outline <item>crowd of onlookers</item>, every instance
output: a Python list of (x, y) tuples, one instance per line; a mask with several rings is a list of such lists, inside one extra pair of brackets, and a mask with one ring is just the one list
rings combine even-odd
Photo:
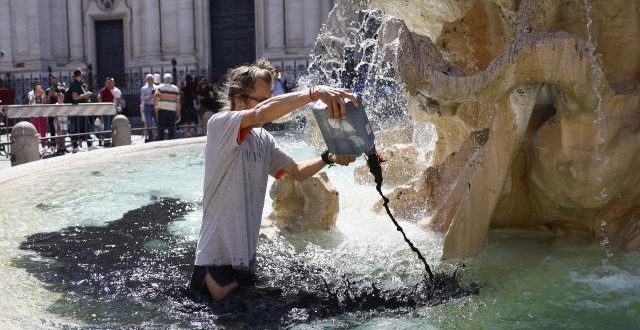
[[(143, 125), (142, 134), (147, 142), (176, 138), (178, 131), (186, 137), (193, 137), (201, 134), (206, 135), (206, 123), (211, 116), (220, 110), (222, 105), (218, 101), (217, 92), (219, 88), (213, 84), (205, 76), (195, 77), (188, 74), (181, 77), (178, 85), (174, 84), (174, 77), (169, 73), (162, 74), (146, 74), (145, 80), (140, 89), (139, 113)], [(86, 145), (86, 150), (92, 150), (99, 146), (110, 147), (112, 115), (102, 116), (58, 116), (23, 118), (16, 120), (16, 122), (29, 120), (35, 127), (40, 137), (42, 150), (61, 155), (69, 152), (76, 153)], [(107, 77), (94, 96), (85, 83), (84, 71), (78, 69), (73, 72), (73, 80), (68, 84), (62, 83), (55, 75), (49, 74), (46, 90), (42, 82), (35, 81), (26, 101), (29, 105), (44, 104), (77, 104), (93, 102), (106, 102), (113, 103), (117, 114), (136, 114), (131, 110), (137, 106), (130, 104), (128, 111), (124, 111), (127, 107), (123, 94), (112, 77)], [(274, 96), (285, 93), (291, 89), (282, 71), (279, 69), (272, 90)], [(68, 150), (67, 139), (71, 142), (71, 151)]]
[[(176, 138), (178, 128), (186, 138), (206, 133), (206, 120), (220, 109), (215, 88), (205, 76), (195, 78), (188, 74), (183, 76), (177, 86), (173, 82), (173, 76), (167, 72), (162, 76), (158, 74), (147, 74), (144, 83), (140, 89), (140, 116), (144, 125), (143, 132), (146, 142)], [(112, 114), (102, 116), (60, 116), (21, 118), (15, 122), (30, 121), (38, 132), (42, 149), (60, 155), (70, 152), (78, 152), (85, 142), (87, 150), (93, 150), (98, 145), (106, 147), (110, 146)], [(125, 99), (114, 78), (107, 77), (95, 95), (88, 89), (82, 70), (74, 70), (73, 79), (69, 84), (61, 83), (55, 75), (48, 75), (47, 88), (39, 81), (32, 82), (33, 89), (28, 93), (26, 101), (27, 105), (44, 104), (76, 104), (94, 102), (105, 102), (114, 103), (117, 114), (132, 114), (136, 111), (124, 111), (127, 106)], [(71, 151), (68, 150), (67, 139), (71, 142)], [(93, 132), (95, 139), (90, 136)]]
[(220, 111), (220, 105), (217, 100), (216, 88), (209, 82), (207, 77), (201, 76), (195, 79), (189, 74), (183, 76), (177, 87), (172, 82), (173, 78), (171, 74), (165, 73), (162, 77), (158, 74), (148, 74), (145, 78), (145, 83), (140, 90), (140, 115), (146, 127), (156, 127), (156, 129), (145, 129), (145, 141), (164, 140), (164, 130), (168, 131), (168, 138), (171, 139), (175, 137), (176, 124), (183, 128), (185, 138), (195, 136), (202, 132), (206, 135), (206, 121), (214, 113)]
[[(72, 153), (78, 152), (84, 140), (88, 150), (96, 148), (90, 135), (93, 130), (99, 138), (99, 144), (106, 146), (110, 144), (111, 116), (62, 116), (19, 118), (16, 122), (30, 120), (35, 127), (40, 137), (40, 144), (43, 149), (51, 149), (58, 155), (68, 153), (66, 142), (66, 135), (70, 134)], [(122, 112), (124, 105), (121, 91), (115, 86), (115, 79), (107, 77), (97, 95), (94, 96), (93, 92), (89, 91), (84, 81), (84, 75), (82, 70), (74, 70), (73, 79), (68, 85), (60, 82), (55, 75), (48, 75), (48, 88), (44, 89), (43, 83), (37, 81), (33, 82), (33, 88), (27, 95), (27, 105), (59, 104), (76, 104), (92, 102), (105, 102), (114, 103), (115, 108), (118, 113)]]

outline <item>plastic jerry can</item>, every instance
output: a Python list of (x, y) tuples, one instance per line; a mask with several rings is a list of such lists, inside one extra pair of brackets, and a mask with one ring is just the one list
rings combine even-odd
[(375, 147), (374, 134), (364, 108), (359, 94), (357, 97), (359, 106), (355, 107), (353, 103), (350, 99), (345, 99), (347, 111), (345, 119), (330, 119), (328, 116), (327, 105), (320, 100), (316, 101), (312, 107), (312, 111), (320, 128), (321, 132), (329, 151), (336, 155), (358, 156), (371, 150)]

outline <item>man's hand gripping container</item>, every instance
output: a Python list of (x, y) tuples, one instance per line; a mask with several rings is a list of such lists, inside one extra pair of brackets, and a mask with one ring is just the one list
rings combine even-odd
[(321, 101), (316, 101), (313, 105), (312, 110), (320, 129), (326, 144), (330, 152), (335, 155), (356, 156), (367, 153), (375, 148), (374, 134), (361, 100), (360, 96), (357, 95), (359, 107), (355, 107), (351, 100), (345, 99), (347, 111), (345, 119), (332, 119), (328, 117), (327, 105)]

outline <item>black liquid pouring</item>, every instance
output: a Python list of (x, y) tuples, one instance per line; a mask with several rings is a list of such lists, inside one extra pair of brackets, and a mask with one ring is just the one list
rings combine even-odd
[(389, 199), (382, 193), (381, 188), (383, 180), (381, 164), (384, 161), (374, 147), (374, 148), (366, 153), (367, 157), (367, 162), (370, 172), (374, 177), (376, 185), (376, 189), (384, 201), (383, 205), (389, 217), (395, 225), (397, 230), (402, 234), (405, 241), (423, 264), (426, 272), (429, 276), (429, 280), (433, 280), (434, 276), (426, 260), (422, 254), (409, 239), (400, 225), (394, 217), (389, 208)]
[(321, 101), (317, 101), (312, 108), (315, 117), (321, 130), (324, 139), (330, 152), (337, 155), (361, 156), (364, 153), (367, 157), (367, 162), (370, 172), (375, 177), (376, 189), (382, 197), (386, 211), (399, 232), (402, 234), (405, 241), (422, 262), (430, 280), (433, 280), (434, 276), (425, 258), (409, 239), (402, 228), (393, 216), (388, 206), (389, 200), (382, 192), (381, 189), (383, 179), (382, 170), (380, 163), (383, 162), (376, 150), (373, 132), (361, 100), (360, 96), (358, 96), (358, 102), (360, 106), (356, 107), (351, 100), (345, 100), (347, 111), (346, 117), (342, 119), (332, 119), (327, 116), (327, 106)]

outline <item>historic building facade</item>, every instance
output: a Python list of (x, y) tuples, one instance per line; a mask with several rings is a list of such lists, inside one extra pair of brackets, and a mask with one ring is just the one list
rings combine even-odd
[[(278, 66), (295, 71), (308, 65), (308, 56), (321, 26), (333, 4), (333, 0), (74, 0), (0, 0), (0, 49), (4, 55), (0, 57), (0, 80), (8, 77), (43, 76), (51, 72), (63, 78), (75, 68), (89, 68), (98, 82), (107, 76), (112, 76), (126, 85), (131, 73), (163, 72), (173, 70), (180, 73), (205, 74), (214, 79), (223, 74), (228, 68), (263, 56), (270, 59)], [(135, 89), (139, 85), (136, 78)]]

